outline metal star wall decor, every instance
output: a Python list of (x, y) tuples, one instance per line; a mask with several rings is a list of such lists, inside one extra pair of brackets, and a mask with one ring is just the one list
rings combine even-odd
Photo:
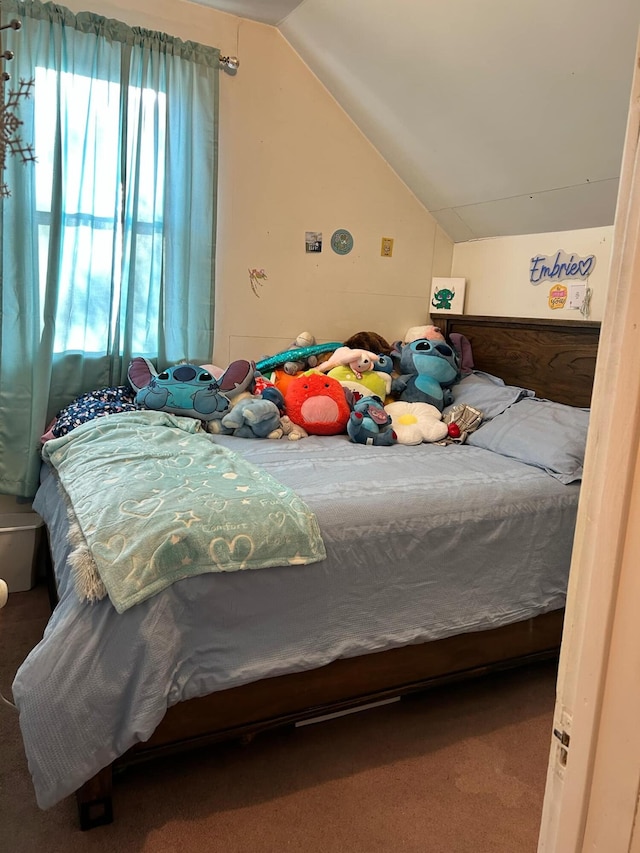
[[(14, 112), (19, 103), (20, 99), (29, 97), (34, 83), (33, 79), (29, 81), (20, 80), (18, 89), (9, 91), (6, 100), (4, 96), (0, 102), (0, 173), (4, 173), (7, 153), (20, 156), (23, 162), (35, 161), (33, 145), (25, 145), (17, 132), (23, 123)], [(10, 196), (10, 191), (4, 180), (0, 180), (0, 196), (5, 197)]]
[[(35, 160), (33, 146), (24, 144), (18, 132), (20, 127), (23, 123), (16, 114), (16, 110), (21, 100), (29, 97), (35, 80), (26, 81), (21, 79), (17, 90), (9, 90), (5, 97), (5, 90), (6, 84), (10, 79), (10, 74), (3, 70), (0, 76), (0, 197), (10, 197), (10, 190), (2, 178), (6, 165), (7, 153), (20, 156), (24, 163)], [(21, 22), (15, 18), (8, 24), (0, 26), (0, 30), (11, 28), (17, 31), (21, 26)], [(10, 50), (6, 50), (0, 54), (0, 60), (13, 60), (14, 53)]]

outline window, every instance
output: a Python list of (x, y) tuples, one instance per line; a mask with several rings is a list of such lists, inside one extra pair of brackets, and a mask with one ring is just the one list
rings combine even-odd
[(51, 416), (80, 393), (125, 382), (129, 360), (138, 354), (154, 359), (162, 368), (183, 359), (205, 363), (211, 360), (213, 347), (219, 50), (128, 25), (87, 12), (75, 15), (65, 7), (36, 0), (3, 0), (3, 14), (22, 19), (22, 29), (7, 31), (5, 47), (14, 51), (12, 79), (35, 80), (31, 97), (20, 104), (21, 136), (34, 144), (36, 163), (25, 165), (9, 157), (5, 177), (12, 196), (2, 200), (0, 275), (0, 412), (7, 427), (0, 432), (0, 492), (27, 496), (34, 494), (38, 473), (38, 440)]
[[(120, 139), (121, 86), (117, 83), (37, 67), (35, 77), (36, 202), (40, 256), (39, 273), (41, 301), (44, 306), (47, 283), (51, 229), (55, 217), (64, 231), (61, 239), (60, 278), (54, 340), (54, 353), (76, 351), (105, 355), (111, 342), (118, 338), (117, 327), (124, 322), (123, 311), (127, 301), (123, 288), (123, 241), (135, 242), (135, 278), (139, 288), (136, 301), (146, 309), (132, 314), (131, 346), (136, 354), (155, 356), (158, 348), (155, 333), (158, 326), (162, 264), (163, 212), (165, 194), (166, 94), (129, 86), (125, 140)], [(56, 127), (56, 90), (63, 106), (60, 145), (65, 157), (62, 166), (62, 189), (58, 199), (52, 198), (56, 138), (50, 129)], [(121, 168), (120, 143), (130, 158), (139, 158), (135, 211), (127, 210), (127, 170)]]

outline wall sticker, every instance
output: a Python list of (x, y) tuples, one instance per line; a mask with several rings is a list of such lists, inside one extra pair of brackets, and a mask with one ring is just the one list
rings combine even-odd
[(267, 275), (264, 269), (248, 269), (251, 289), (255, 296), (259, 298), (258, 285), (262, 285), (265, 280), (267, 280)]
[(568, 295), (568, 288), (564, 285), (556, 284), (551, 287), (549, 294), (548, 304), (551, 309), (563, 309), (566, 303)]

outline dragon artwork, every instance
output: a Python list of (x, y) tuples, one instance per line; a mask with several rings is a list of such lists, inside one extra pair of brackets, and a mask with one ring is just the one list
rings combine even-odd
[(451, 310), (452, 306), (452, 301), (455, 295), (455, 289), (441, 288), (435, 291), (431, 302), (432, 306), (438, 310)]

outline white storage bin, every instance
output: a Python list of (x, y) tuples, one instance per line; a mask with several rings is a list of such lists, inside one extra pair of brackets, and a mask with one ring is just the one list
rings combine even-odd
[(34, 512), (25, 512), (21, 513), (0, 514), (0, 577), (6, 581), (10, 593), (30, 590), (35, 585), (36, 571), (37, 544), (43, 522), (42, 518)]

